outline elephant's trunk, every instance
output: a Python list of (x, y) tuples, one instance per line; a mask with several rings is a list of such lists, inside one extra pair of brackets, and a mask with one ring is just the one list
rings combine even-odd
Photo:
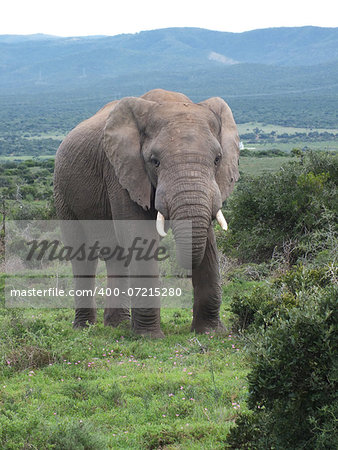
[(207, 228), (198, 226), (192, 220), (191, 222), (187, 220), (188, 221), (172, 221), (172, 228), (176, 244), (176, 254), (178, 263), (183, 267), (189, 269), (197, 267), (201, 264), (205, 251), (207, 236)]
[[(161, 213), (157, 217), (157, 229), (160, 235), (165, 235), (164, 220), (170, 220), (176, 244), (176, 253), (178, 261), (185, 268), (195, 268), (200, 265), (204, 256), (207, 240), (208, 230), (211, 224), (221, 206), (221, 195), (217, 184), (205, 158), (199, 158), (189, 155), (188, 162), (186, 154), (182, 153), (171, 159), (169, 164), (176, 169), (164, 172), (158, 182), (155, 201), (155, 208)], [(225, 219), (222, 226), (225, 227)]]
[(186, 190), (175, 196), (175, 201), (169, 209), (169, 215), (176, 244), (177, 258), (180, 265), (187, 268), (194, 268), (199, 266), (204, 256), (207, 238), (207, 234), (212, 218), (212, 202), (209, 193), (205, 190), (196, 192), (196, 186), (194, 191), (190, 191)]

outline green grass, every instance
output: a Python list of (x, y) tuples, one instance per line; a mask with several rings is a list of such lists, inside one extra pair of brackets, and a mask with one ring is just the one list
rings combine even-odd
[(277, 149), (287, 152), (291, 152), (292, 148), (296, 148), (310, 150), (333, 151), (338, 151), (338, 141), (321, 141), (305, 142), (299, 141), (291, 142), (286, 143), (274, 142), (276, 143), (263, 143), (247, 144), (245, 148), (251, 149), (255, 148), (256, 151), (262, 150), (266, 150)]
[[(253, 157), (242, 157), (240, 160), (240, 170), (245, 172), (249, 174), (254, 173), (261, 172), (265, 170), (272, 171), (278, 170), (282, 164), (291, 159), (286, 157), (265, 157), (261, 158)], [(22, 161), (34, 159), (40, 161), (46, 159), (54, 158), (54, 156), (48, 155), (42, 155), (38, 157), (26, 156), (16, 156), (0, 157), (0, 162), (13, 161)], [(258, 149), (267, 149), (263, 146)]]
[(259, 158), (255, 157), (241, 157), (240, 160), (239, 169), (242, 173), (254, 176), (260, 174), (264, 172), (274, 172), (280, 169), (281, 167), (292, 159), (291, 157), (263, 157)]
[(257, 122), (251, 122), (247, 123), (236, 124), (240, 134), (249, 132), (256, 128), (262, 129), (265, 133), (269, 133), (275, 130), (279, 134), (286, 133), (291, 134), (298, 133), (307, 133), (311, 131), (324, 132), (334, 133), (338, 133), (338, 128), (332, 128), (328, 129), (324, 128), (309, 128), (293, 127), (289, 127), (278, 125), (261, 123)]
[[(245, 378), (247, 370), (240, 339), (230, 333), (223, 336), (208, 334), (197, 337), (189, 331), (192, 310), (162, 310), (162, 328), (166, 336), (164, 340), (153, 340), (135, 336), (126, 328), (113, 329), (102, 326), (102, 311), (99, 312), (98, 324), (83, 331), (72, 330), (73, 310), (4, 310), (0, 312), (0, 354), (1, 360), (0, 409), (0, 448), (5, 449), (30, 448), (84, 449), (109, 448), (125, 448), (156, 449), (161, 447), (189, 449), (224, 448), (226, 436), (239, 411), (246, 409), (245, 402), (247, 391)], [(223, 319), (227, 321), (227, 313), (224, 306), (222, 310)]]
[(296, 133), (310, 133), (310, 132), (338, 134), (338, 129), (336, 128), (327, 129), (321, 128), (310, 128), (288, 127), (277, 125), (254, 122), (250, 123), (237, 124), (240, 137), (248, 133), (252, 133), (255, 129), (261, 130), (263, 134), (269, 134), (274, 131), (277, 135), (288, 134), (288, 138), (276, 138), (274, 142), (268, 142), (264, 137), (254, 142), (247, 142), (244, 136), (243, 138), (243, 142), (246, 148), (258, 150), (265, 150), (278, 149), (289, 153), (294, 148), (304, 148), (314, 150), (338, 151), (338, 144), (337, 139), (325, 140), (325, 137), (312, 138), (311, 140), (306, 139), (302, 136), (297, 136)]

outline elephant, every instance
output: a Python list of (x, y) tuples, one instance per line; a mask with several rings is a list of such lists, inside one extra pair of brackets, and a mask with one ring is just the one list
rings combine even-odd
[[(128, 97), (108, 103), (94, 115), (77, 126), (66, 136), (57, 151), (55, 162), (54, 183), (54, 197), (57, 214), (62, 221), (97, 220), (114, 220), (151, 221), (160, 236), (165, 235), (170, 221), (186, 220), (191, 222), (192, 242), (191, 254), (193, 297), (193, 316), (191, 330), (197, 333), (204, 333), (211, 330), (222, 331), (224, 327), (220, 319), (221, 292), (218, 255), (212, 220), (217, 219), (223, 229), (228, 227), (221, 210), (222, 204), (231, 193), (238, 178), (239, 138), (236, 125), (230, 108), (221, 97), (213, 97), (196, 104), (183, 94), (156, 88), (139, 97)], [(160, 327), (160, 306), (137, 308), (121, 307), (113, 307), (108, 301), (104, 310), (104, 324), (114, 327), (127, 320), (135, 334), (159, 338), (164, 336)], [(94, 298), (85, 298), (75, 297), (75, 314), (74, 327), (84, 327), (96, 322), (96, 307)], [(96, 264), (89, 267), (90, 276), (80, 277), (74, 262), (73, 267), (75, 286), (82, 289), (92, 287), (95, 282)], [(107, 263), (107, 275), (114, 275), (114, 261)], [(179, 230), (174, 231), (175, 242), (179, 241)], [(114, 277), (110, 277), (107, 284), (114, 285)]]

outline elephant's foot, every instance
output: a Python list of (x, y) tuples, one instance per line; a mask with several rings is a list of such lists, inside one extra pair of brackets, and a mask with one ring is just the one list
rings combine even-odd
[(125, 323), (127, 326), (131, 324), (131, 319), (129, 310), (124, 308), (105, 308), (104, 313), (104, 325), (107, 326), (116, 327), (122, 323)]
[(90, 325), (95, 324), (96, 320), (96, 309), (92, 308), (81, 308), (76, 310), (75, 314), (75, 318), (73, 324), (73, 328), (79, 328), (79, 329), (88, 327)]
[(132, 308), (132, 328), (135, 334), (143, 336), (147, 336), (151, 338), (158, 339), (164, 338), (164, 335), (160, 327), (160, 308)]
[(191, 331), (194, 331), (199, 334), (203, 334), (207, 332), (214, 332), (218, 334), (224, 334), (226, 333), (226, 329), (220, 319), (218, 319), (214, 321), (198, 320), (193, 320), (191, 327)]
[(161, 329), (154, 330), (136, 329), (134, 328), (133, 330), (136, 335), (144, 336), (145, 337), (149, 337), (153, 339), (163, 339), (165, 336)]

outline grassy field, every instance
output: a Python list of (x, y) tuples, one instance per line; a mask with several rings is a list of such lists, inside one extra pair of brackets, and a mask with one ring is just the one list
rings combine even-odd
[(338, 151), (338, 139), (327, 140), (323, 140), (323, 138), (316, 140), (304, 141), (302, 136), (296, 136), (296, 133), (308, 133), (312, 132), (323, 133), (327, 132), (328, 133), (338, 134), (338, 129), (307, 128), (285, 127), (277, 125), (273, 125), (260, 123), (255, 123), (245, 123), (237, 125), (240, 136), (245, 134), (254, 132), (255, 129), (259, 129), (264, 134), (269, 134), (274, 131), (277, 135), (281, 135), (285, 133), (290, 136), (286, 139), (281, 139), (277, 138), (275, 142), (268, 142), (263, 139), (253, 143), (247, 143), (245, 139), (242, 140), (246, 148), (258, 150), (265, 150), (278, 149), (289, 153), (294, 148), (330, 151)]
[[(250, 174), (254, 174), (261, 173), (265, 171), (269, 171), (269, 172), (278, 170), (285, 162), (289, 161), (293, 158), (283, 157), (263, 157), (259, 158), (255, 157), (241, 157), (240, 160), (240, 170), (245, 173)], [(24, 161), (32, 159), (39, 161), (47, 159), (54, 158), (55, 157), (48, 155), (37, 157), (22, 156), (0, 157), (0, 163), (3, 162)]]
[(280, 143), (281, 142), (273, 143), (263, 143), (247, 144), (245, 148), (251, 149), (255, 149), (253, 151), (278, 149), (286, 152), (290, 152), (294, 148), (304, 149), (309, 150), (334, 151), (338, 152), (338, 141), (316, 141), (314, 142), (304, 143), (300, 142)]
[(241, 173), (247, 174), (252, 176), (261, 174), (265, 172), (273, 172), (279, 170), (283, 165), (292, 160), (292, 158), (286, 157), (263, 157), (259, 158), (255, 157), (240, 157), (239, 169)]
[[(228, 332), (223, 335), (206, 334), (197, 336), (190, 332), (192, 313), (190, 309), (162, 310), (162, 328), (166, 339), (157, 341), (135, 336), (125, 327), (114, 329), (104, 327), (100, 309), (97, 324), (83, 331), (72, 330), (73, 310), (0, 309), (0, 449), (140, 449), (226, 449), (226, 438), (239, 413), (248, 409), (246, 403), (248, 392), (246, 376), (250, 365), (245, 349), (245, 340), (233, 332), (233, 321), (230, 315), (230, 303), (236, 293), (246, 294), (258, 285), (266, 285), (269, 280), (267, 272), (265, 281), (247, 281), (263, 277), (234, 278), (223, 285), (223, 302), (220, 314)], [(291, 157), (241, 157), (240, 172), (252, 175), (279, 170)], [(52, 176), (52, 163), (40, 163), (48, 166), (48, 176), (44, 174), (42, 167), (32, 167), (18, 175), (14, 166), (5, 176), (12, 179), (15, 188), (23, 177), (28, 177), (38, 169), (42, 178), (38, 183), (35, 176), (34, 187), (49, 195), (49, 186), (41, 185)], [(23, 207), (35, 202), (24, 199)]]
[(269, 133), (275, 130), (279, 134), (286, 133), (290, 134), (301, 133), (307, 133), (311, 131), (324, 132), (334, 133), (338, 133), (338, 129), (336, 128), (329, 129), (319, 128), (310, 128), (288, 127), (278, 125), (261, 123), (257, 122), (251, 122), (247, 123), (236, 124), (238, 129), (239, 134), (249, 132), (256, 128), (262, 129), (265, 133)]
[[(102, 310), (97, 324), (84, 331), (74, 331), (71, 326), (73, 310), (3, 310), (0, 315), (1, 342), (0, 429), (0, 448), (5, 449), (31, 448), (86, 449), (108, 448), (139, 449), (175, 448), (188, 449), (224, 449), (226, 436), (239, 411), (245, 410), (247, 365), (244, 358), (241, 340), (229, 330), (224, 336), (209, 334), (197, 336), (190, 332), (191, 310), (162, 310), (162, 328), (166, 336), (163, 340), (152, 340), (135, 336), (123, 326), (117, 329), (105, 328), (102, 324)], [(229, 325), (229, 315), (227, 311), (227, 290), (222, 311), (223, 320)]]

